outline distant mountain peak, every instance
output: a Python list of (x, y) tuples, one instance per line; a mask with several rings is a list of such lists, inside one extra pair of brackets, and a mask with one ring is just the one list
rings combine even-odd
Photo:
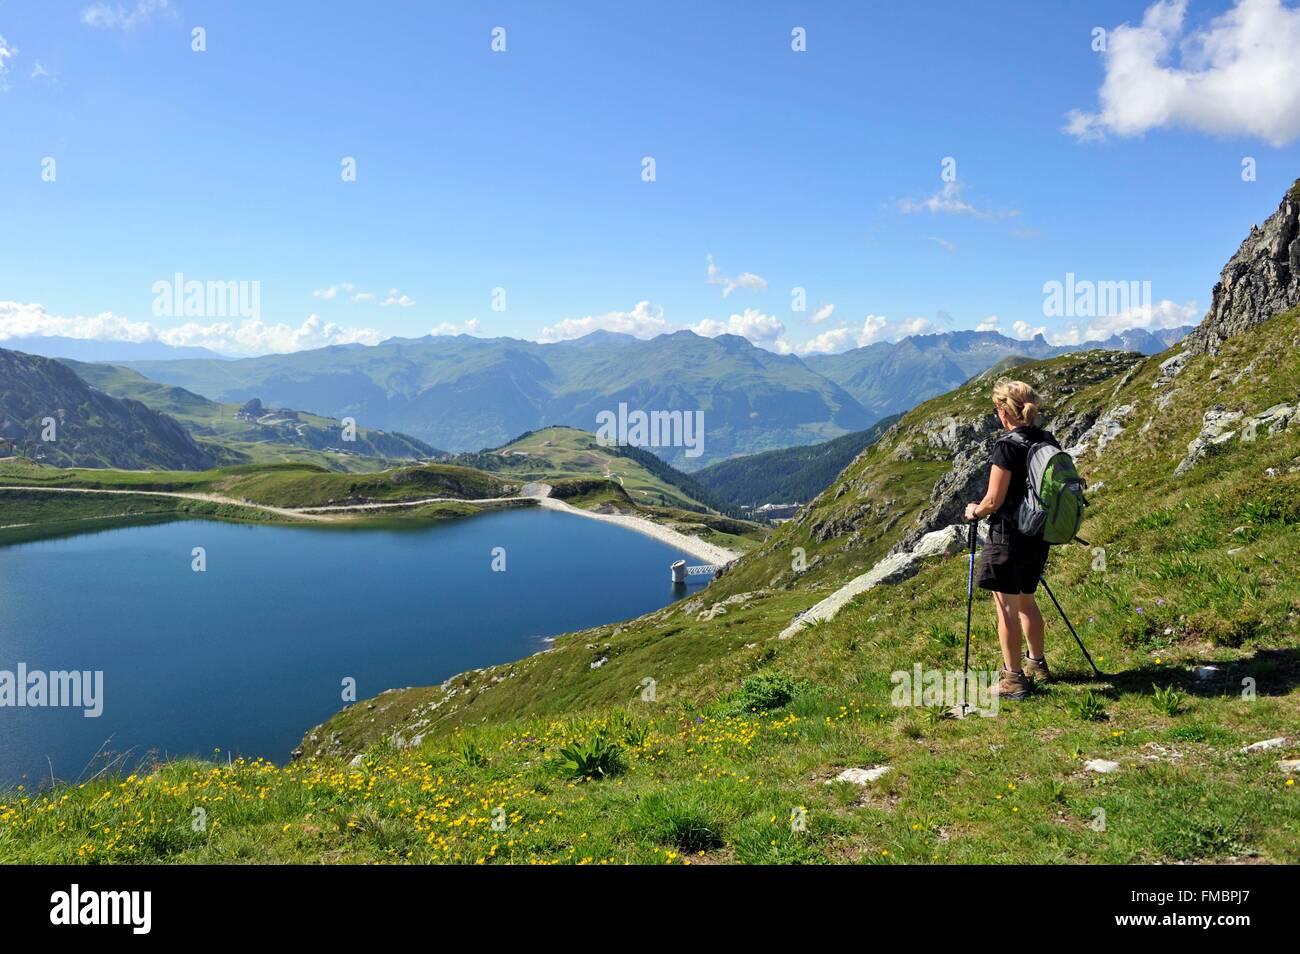
[(598, 329), (577, 338), (564, 340), (556, 343), (562, 345), (572, 347), (590, 347), (600, 345), (621, 345), (634, 344), (640, 340), (636, 336), (623, 332), (617, 332), (604, 329)]

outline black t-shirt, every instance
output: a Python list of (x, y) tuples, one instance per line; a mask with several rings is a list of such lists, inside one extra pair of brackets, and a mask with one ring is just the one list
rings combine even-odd
[(1004, 502), (992, 516), (993, 520), (1009, 521), (1014, 524), (1018, 509), (1025, 496), (1028, 475), (1027, 462), (1030, 445), (1045, 442), (1059, 446), (1051, 433), (1038, 427), (1022, 426), (1010, 432), (1023, 436), (1029, 443), (1021, 443), (1005, 435), (994, 444), (991, 454), (991, 464), (1005, 468), (1011, 472), (1010, 484)]

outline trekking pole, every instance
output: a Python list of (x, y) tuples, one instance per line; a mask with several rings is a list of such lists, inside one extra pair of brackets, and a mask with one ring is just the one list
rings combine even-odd
[(1049, 596), (1091, 667), (1095, 675), (1099, 678), (1103, 678), (1103, 674), (1097, 667), (1084, 644), (1072, 625), (1047, 583), (1044, 577), (1039, 578)]
[(968, 534), (969, 540), (968, 599), (966, 630), (965, 655), (963, 669), (961, 714), (964, 716), (967, 709), (967, 692), (973, 597), (973, 587), (978, 521), (970, 521)]

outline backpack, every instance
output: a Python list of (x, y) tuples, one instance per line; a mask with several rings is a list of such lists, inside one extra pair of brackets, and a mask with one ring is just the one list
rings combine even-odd
[(1018, 531), (1027, 536), (1040, 538), (1052, 545), (1068, 543), (1075, 539), (1082, 522), (1087, 501), (1084, 495), (1085, 483), (1078, 473), (1072, 457), (1056, 445), (1046, 442), (1032, 442), (1023, 435), (1014, 432), (1003, 438), (1026, 448), (1027, 478), (1026, 494), (1017, 512), (1016, 521)]

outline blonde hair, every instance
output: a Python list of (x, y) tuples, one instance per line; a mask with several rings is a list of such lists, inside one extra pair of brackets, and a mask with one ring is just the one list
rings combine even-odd
[(1041, 416), (1040, 411), (1041, 399), (1033, 387), (1022, 381), (1003, 378), (996, 382), (993, 391), (993, 400), (996, 407), (1004, 411), (1014, 426), (1031, 426), (1037, 424)]

